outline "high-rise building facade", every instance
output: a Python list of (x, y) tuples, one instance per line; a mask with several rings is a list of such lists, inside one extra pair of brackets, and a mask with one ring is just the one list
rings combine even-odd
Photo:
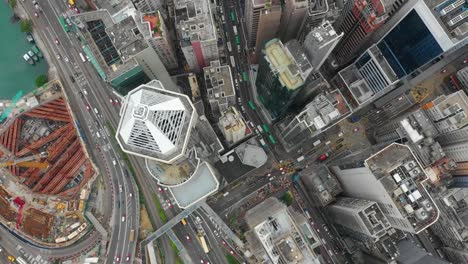
[(335, 48), (345, 33), (338, 34), (333, 27), (329, 21), (325, 21), (318, 26), (312, 29), (305, 39), (303, 45), (310, 62), (312, 66), (315, 71), (319, 70), (320, 68)]
[(143, 13), (151, 13), (155, 12), (161, 8), (162, 7), (161, 2), (161, 0), (132, 0), (132, 2), (136, 9)]
[(164, 65), (168, 69), (174, 69), (178, 67), (175, 51), (174, 45), (168, 31), (166, 27), (163, 19), (159, 11), (155, 12), (142, 14), (141, 19), (142, 19), (142, 23), (148, 25), (148, 31), (144, 32), (146, 38), (149, 44), (155, 51), (158, 55)]
[(166, 88), (176, 92), (178, 89), (171, 79), (165, 67), (161, 67), (162, 62), (157, 52), (148, 42), (147, 37), (150, 31), (146, 23), (143, 24), (141, 18), (133, 7), (121, 11), (118, 16), (111, 16), (108, 10), (100, 10), (78, 14), (72, 17), (73, 22), (80, 28), (79, 33), (86, 44), (83, 45), (83, 50), (102, 79), (109, 83), (123, 94), (139, 85), (147, 82), (151, 79), (158, 79), (165, 82)]
[(281, 41), (286, 42), (292, 39), (296, 38), (299, 31), (302, 23), (308, 11), (309, 1), (307, 0), (286, 0), (284, 6), (284, 10), (282, 11), (281, 22), (279, 32), (279, 37)]
[(304, 86), (307, 78), (312, 71), (312, 68), (302, 47), (296, 40), (292, 40), (284, 45), (279, 39), (273, 39), (266, 43), (262, 52), (262, 57), (259, 66), (256, 81), (257, 98), (264, 107), (267, 119), (272, 121), (286, 113), (295, 97)]
[(211, 10), (210, 3), (206, 0), (175, 0), (175, 22), (177, 29), (177, 33), (184, 56), (190, 69), (195, 72), (200, 72), (205, 67), (209, 65), (211, 61), (218, 60), (219, 58), (219, 53), (217, 43), (217, 37)]
[(339, 72), (334, 81), (335, 85), (349, 92), (342, 92), (349, 95), (354, 106), (360, 108), (392, 90), (400, 79), (404, 78), (439, 57), (445, 52), (457, 47), (461, 40), (451, 36), (448, 23), (440, 20), (438, 12), (430, 9), (424, 0), (415, 0), (407, 3), (401, 18), (376, 44), (372, 46), (350, 65)]
[(308, 0), (309, 4), (308, 5), (308, 9), (303, 20), (299, 31), (296, 38), (300, 43), (303, 43), (306, 37), (310, 32), (313, 29), (319, 26), (327, 17), (330, 11), (330, 7), (327, 0)]
[(391, 3), (391, 1), (381, 0), (374, 0), (370, 1), (360, 0), (352, 0), (347, 2), (340, 18), (335, 22), (334, 26), (338, 32), (344, 32), (345, 34), (338, 45), (334, 53), (336, 61), (340, 64), (343, 64), (347, 62), (356, 55), (356, 53), (362, 45), (368, 38), (370, 34), (380, 27), (385, 22), (388, 17), (386, 13), (387, 5)]
[(310, 102), (306, 105), (302, 111), (291, 120), (286, 119), (279, 124), (278, 125), (279, 130), (282, 131), (281, 136), (285, 144), (286, 149), (301, 145), (305, 141), (314, 137), (334, 126), (336, 123), (345, 118), (351, 113), (351, 109), (339, 90), (335, 90), (330, 92), (323, 92), (319, 94)]
[(412, 233), (419, 233), (436, 222), (439, 216), (438, 208), (433, 201), (425, 186), (427, 176), (409, 147), (404, 145), (393, 143), (382, 150), (367, 158), (357, 160), (343, 159), (339, 166), (333, 166), (331, 169), (339, 180), (346, 196), (368, 200), (377, 202), (379, 206), (386, 216), (392, 226), (397, 229)]
[(255, 52), (253, 60), (253, 63), (256, 63), (261, 55), (261, 51), (266, 42), (275, 37), (279, 29), (281, 18), (281, 8), (279, 0), (247, 0), (245, 4), (245, 15), (247, 35), (248, 46), (255, 48)]

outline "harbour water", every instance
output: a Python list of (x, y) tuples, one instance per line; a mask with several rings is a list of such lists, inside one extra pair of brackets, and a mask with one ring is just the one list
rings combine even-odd
[(33, 65), (28, 64), (23, 58), (23, 55), (32, 49), (32, 44), (26, 40), (26, 34), (21, 32), (19, 22), (11, 23), (10, 19), (13, 14), (12, 9), (7, 5), (6, 1), (0, 1), (0, 31), (2, 34), (0, 42), (0, 99), (12, 99), (21, 89), (24, 95), (36, 88), (34, 83), (37, 76), (43, 74), (47, 74), (48, 66), (45, 60), (43, 59)]

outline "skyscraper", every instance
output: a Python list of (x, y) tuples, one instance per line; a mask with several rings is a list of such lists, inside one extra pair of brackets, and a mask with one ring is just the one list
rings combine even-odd
[(426, 188), (424, 183), (427, 179), (425, 172), (408, 146), (393, 143), (382, 150), (364, 159), (356, 158), (356, 160), (346, 159), (342, 160), (339, 166), (333, 166), (331, 169), (339, 180), (346, 196), (368, 200), (377, 202), (380, 207), (393, 227), (400, 230), (412, 233), (419, 233), (437, 221), (439, 214), (438, 209), (432, 199)]
[(281, 41), (286, 42), (292, 39), (296, 38), (299, 31), (302, 23), (308, 11), (309, 4), (308, 0), (286, 0), (285, 2), (284, 9), (281, 16), (281, 22), (279, 32), (279, 37)]
[(279, 29), (281, 17), (281, 8), (279, 0), (246, 0), (245, 9), (245, 14), (247, 35), (248, 47), (255, 47), (255, 55), (253, 59), (253, 63), (256, 63), (261, 55), (261, 51), (266, 42), (275, 37)]
[(175, 51), (174, 45), (168, 31), (166, 27), (163, 19), (159, 11), (156, 12), (148, 13), (141, 15), (142, 23), (147, 25), (147, 29), (143, 33), (149, 44), (156, 52), (166, 68), (169, 69), (174, 69), (178, 67)]
[(146, 167), (149, 173), (160, 185), (167, 186), (180, 208), (186, 208), (203, 199), (217, 190), (219, 185), (216, 175), (210, 164), (215, 161), (213, 153), (220, 151), (219, 141), (209, 125), (204, 116), (199, 117), (195, 107), (187, 95), (166, 90), (163, 84), (156, 79), (132, 90), (125, 97), (122, 105), (120, 122), (115, 136), (120, 146), (124, 152), (144, 158), (146, 162)]
[(450, 27), (447, 22), (440, 20), (438, 12), (431, 10), (423, 0), (416, 0), (406, 3), (403, 16), (376, 44), (372, 46), (350, 65), (339, 72), (334, 81), (335, 85), (344, 89), (343, 94), (349, 94), (350, 100), (356, 109), (360, 108), (392, 90), (400, 79), (404, 78), (451, 49), (456, 47), (461, 40), (452, 37), (450, 33)]
[(284, 141), (286, 150), (300, 145), (305, 141), (314, 137), (325, 131), (350, 114), (350, 107), (338, 89), (330, 92), (323, 92), (319, 94), (310, 102), (306, 105), (302, 111), (291, 120), (287, 118), (278, 125), (279, 130), (282, 131), (281, 136)]
[(343, 64), (347, 62), (356, 55), (356, 53), (364, 42), (368, 39), (369, 35), (382, 25), (386, 20), (388, 16), (386, 13), (387, 9), (385, 5), (391, 4), (392, 1), (382, 0), (374, 0), (370, 1), (360, 0), (351, 0), (346, 2), (342, 15), (335, 23), (334, 25), (337, 31), (345, 34), (337, 46), (335, 52), (335, 58), (339, 64)]
[(306, 37), (303, 45), (310, 62), (312, 66), (315, 71), (319, 70), (320, 68), (339, 42), (342, 37), (343, 37), (344, 33), (338, 34), (337, 33), (332, 26), (329, 21), (324, 21), (323, 23), (311, 30), (309, 34)]
[(216, 29), (214, 25), (211, 9), (208, 0), (175, 0), (175, 13), (176, 15), (175, 22), (177, 29), (177, 33), (184, 56), (190, 69), (195, 72), (201, 71), (203, 67), (209, 66), (210, 61), (219, 60), (219, 55), (217, 41)]
[(259, 65), (256, 83), (257, 97), (266, 110), (265, 115), (271, 122), (286, 113), (295, 97), (304, 86), (307, 78), (312, 71), (312, 68), (302, 47), (296, 40), (292, 40), (284, 45), (279, 39), (272, 39), (266, 43), (262, 52), (262, 57)]

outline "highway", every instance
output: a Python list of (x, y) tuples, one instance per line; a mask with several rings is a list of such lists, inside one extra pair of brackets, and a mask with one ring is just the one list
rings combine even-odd
[[(136, 243), (129, 243), (129, 234), (132, 229), (137, 233), (139, 224), (139, 212), (138, 198), (134, 198), (136, 191), (135, 185), (131, 178), (125, 176), (125, 166), (119, 154), (111, 143), (108, 132), (104, 129), (106, 117), (114, 117), (114, 124), (118, 118), (118, 107), (109, 102), (109, 94), (103, 95), (108, 89), (102, 81), (96, 78), (96, 74), (88, 63), (83, 63), (79, 57), (80, 47), (79, 42), (72, 36), (64, 32), (58, 20), (57, 16), (66, 10), (68, 6), (63, 2), (59, 0), (54, 2), (48, 1), (41, 2), (41, 11), (38, 18), (33, 18), (34, 29), (44, 42), (51, 59), (50, 63), (54, 64), (62, 81), (72, 109), (75, 116), (82, 126), (86, 143), (93, 159), (99, 168), (110, 188), (106, 188), (106, 192), (112, 189), (112, 193), (105, 193), (112, 197), (112, 206), (104, 206), (104, 213), (106, 220), (112, 212), (109, 222), (103, 224), (106, 229), (113, 226), (108, 246), (107, 263), (111, 263), (118, 258), (124, 259), (128, 256), (130, 262), (134, 256)], [(40, 250), (35, 247), (22, 242), (10, 235), (3, 236), (10, 240), (12, 245), (18, 244), (23, 246), (28, 253), (35, 252), (43, 257), (51, 259), (63, 259), (79, 255), (98, 243), (101, 238), (100, 234), (93, 230), (85, 239), (69, 247), (61, 249)], [(34, 8), (31, 2), (26, 1), (21, 3), (31, 18), (33, 12)], [(90, 110), (86, 110), (86, 105), (90, 105)], [(109, 198), (106, 205), (111, 205)], [(60, 44), (54, 43), (56, 38)], [(122, 192), (118, 189), (122, 185)], [(71, 75), (75, 76), (72, 82)], [(55, 55), (60, 54), (60, 59)], [(124, 222), (121, 217), (125, 216)]]

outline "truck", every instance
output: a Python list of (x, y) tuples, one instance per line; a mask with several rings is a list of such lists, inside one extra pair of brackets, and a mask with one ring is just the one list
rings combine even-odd
[(320, 143), (321, 145), (321, 140), (318, 140), (314, 142), (313, 145), (315, 147), (319, 145)]
[(297, 158), (297, 162), (300, 162), (306, 158), (303, 156), (301, 156)]
[(135, 231), (134, 229), (131, 229), (129, 238), (130, 242), (133, 242), (134, 241)]

